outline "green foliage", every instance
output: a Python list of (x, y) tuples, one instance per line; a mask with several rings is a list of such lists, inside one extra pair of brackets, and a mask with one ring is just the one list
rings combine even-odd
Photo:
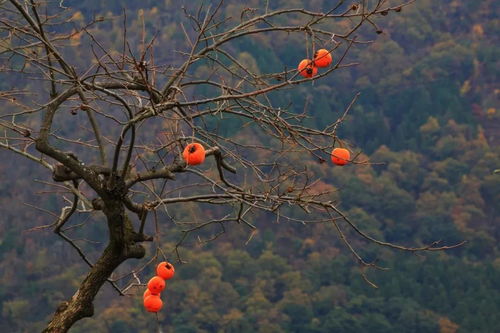
[[(348, 62), (360, 61), (361, 65), (350, 70), (343, 69), (324, 79), (271, 96), (273, 103), (291, 104), (293, 112), (301, 113), (307, 104), (308, 122), (320, 128), (337, 119), (358, 90), (362, 95), (339, 130), (339, 136), (363, 150), (373, 161), (385, 164), (334, 168), (328, 163), (320, 165), (301, 159), (326, 186), (341, 190), (331, 196), (359, 227), (373, 237), (406, 245), (423, 245), (440, 238), (446, 244), (467, 239), (468, 245), (445, 254), (430, 254), (420, 257), (370, 247), (341, 224), (352, 243), (363, 254), (392, 269), (388, 272), (368, 271), (368, 276), (380, 287), (373, 291), (361, 278), (358, 267), (330, 225), (300, 226), (272, 223), (268, 216), (254, 217), (259, 230), (246, 245), (249, 236), (231, 224), (234, 232), (219, 239), (211, 245), (180, 251), (188, 263), (177, 266), (175, 279), (168, 283), (164, 306), (159, 319), (164, 332), (437, 332), (444, 323), (459, 326), (459, 332), (495, 332), (500, 326), (500, 260), (500, 189), (500, 152), (498, 142), (488, 142), (489, 135), (480, 126), (485, 123), (485, 112), (497, 99), (493, 86), (498, 79), (500, 48), (493, 42), (498, 30), (493, 1), (443, 1), (421, 0), (403, 10), (401, 15), (391, 12), (384, 34), (373, 44), (348, 56)], [(0, 206), (4, 214), (0, 230), (0, 332), (38, 332), (59, 303), (73, 294), (87, 269), (73, 250), (62, 244), (52, 233), (26, 232), (29, 228), (46, 224), (49, 218), (22, 204), (29, 202), (51, 210), (61, 206), (63, 202), (32, 194), (48, 188), (32, 183), (32, 178), (46, 179), (50, 177), (0, 151), (0, 156), (18, 167), (1, 162), (0, 169), (5, 177), (0, 185)], [(158, 62), (176, 62), (174, 52), (184, 37), (178, 26), (179, 12), (173, 1), (106, 1), (84, 0), (74, 4), (86, 19), (94, 14), (119, 13), (124, 5), (127, 9), (131, 40), (140, 38), (139, 9), (143, 9), (146, 24), (158, 30)], [(157, 326), (155, 316), (143, 311), (141, 304), (142, 289), (132, 297), (119, 297), (108, 286), (97, 296), (95, 317), (79, 322), (73, 332), (152, 332)], [(263, 73), (294, 67), (304, 54), (304, 41), (262, 35), (259, 39), (247, 38), (232, 46), (228, 52)], [(239, 135), (240, 121), (215, 115), (205, 118), (204, 127), (226, 137)], [(105, 47), (120, 48), (121, 20), (115, 20), (93, 29)], [(209, 215), (217, 208), (184, 204), (172, 208), (174, 218)], [(171, 249), (179, 237), (179, 231), (161, 214), (162, 246)], [(73, 227), (79, 223), (93, 223), (89, 231), (74, 231), (79, 239), (104, 240), (103, 226), (93, 221), (74, 221)], [(271, 6), (327, 6), (330, 1), (271, 1)], [(66, 132), (78, 131), (78, 123), (65, 117), (58, 126)], [(224, 4), (225, 15), (239, 18), (242, 5)], [(212, 70), (201, 62), (193, 71), (193, 76), (205, 78)], [(100, 249), (100, 244), (81, 242), (92, 260)], [(215, 92), (206, 87), (189, 93), (209, 96)], [(373, 32), (360, 32), (360, 39), (375, 38)], [(80, 50), (75, 48), (73, 57), (83, 63)], [(129, 271), (135, 266), (126, 263), (120, 270)], [(150, 269), (141, 273), (144, 280), (153, 273)], [(473, 104), (480, 109), (479, 115), (473, 116)], [(8, 89), (8, 83), (0, 81), (0, 89)], [(499, 117), (486, 120), (499, 123)], [(262, 5), (253, 0), (251, 6)], [(16, 81), (14, 73), (8, 80)]]

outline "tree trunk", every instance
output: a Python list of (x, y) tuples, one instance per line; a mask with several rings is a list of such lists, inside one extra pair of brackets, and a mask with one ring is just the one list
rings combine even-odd
[(130, 258), (142, 258), (145, 254), (145, 248), (137, 242), (144, 241), (134, 231), (121, 203), (116, 201), (114, 202), (109, 202), (105, 205), (104, 212), (107, 216), (110, 242), (101, 256), (84, 279), (79, 288), (70, 300), (61, 303), (55, 313), (52, 319), (42, 333), (60, 333), (67, 332), (75, 322), (83, 318), (92, 316), (94, 312), (93, 305), (93, 301), (96, 295), (111, 274), (121, 263)]

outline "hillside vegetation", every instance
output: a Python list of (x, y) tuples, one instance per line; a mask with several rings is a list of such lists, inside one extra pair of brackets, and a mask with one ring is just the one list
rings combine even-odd
[[(252, 217), (258, 231), (250, 236), (245, 228), (237, 224), (213, 242), (199, 242), (217, 233), (215, 227), (187, 240), (180, 252), (186, 264), (176, 264), (176, 278), (170, 282), (159, 319), (142, 309), (142, 288), (132, 289), (132, 296), (120, 297), (107, 285), (97, 297), (95, 317), (80, 321), (70, 332), (152, 332), (160, 322), (164, 332), (373, 332), (500, 332), (500, 175), (492, 173), (500, 167), (500, 120), (498, 79), (500, 56), (498, 2), (491, 0), (420, 0), (385, 19), (380, 36), (369, 26), (359, 33), (359, 41), (374, 41), (354, 50), (346, 60), (360, 65), (274, 96), (274, 103), (290, 104), (297, 113), (306, 112), (310, 123), (320, 128), (337, 119), (358, 91), (361, 95), (338, 132), (350, 147), (374, 164), (335, 167), (307, 156), (287, 156), (290, 162), (307, 168), (318, 192), (327, 191), (346, 213), (373, 237), (414, 247), (439, 239), (446, 245), (466, 240), (467, 244), (452, 251), (419, 255), (401, 253), (366, 244), (354, 234), (346, 234), (366, 258), (390, 269), (386, 271), (370, 270), (365, 273), (379, 288), (374, 288), (364, 281), (356, 261), (338, 238), (332, 224), (305, 225), (272, 219), (264, 214)], [(44, 183), (51, 175), (0, 149), (0, 212), (0, 332), (39, 332), (61, 300), (70, 296), (87, 269), (76, 253), (49, 230), (36, 228), (51, 222), (52, 216), (33, 207), (55, 212), (62, 204)], [(121, 50), (122, 7), (127, 8), (129, 36), (140, 45), (142, 18), (148, 35), (156, 34), (156, 62), (176, 62), (175, 49), (186, 43), (179, 23), (184, 15), (176, 1), (105, 1), (88, 0), (66, 4), (77, 9), (72, 21), (78, 26), (98, 15), (108, 18), (91, 29), (106, 47)], [(240, 60), (264, 73), (274, 68), (294, 68), (306, 52), (304, 40), (260, 35), (232, 45)], [(217, 214), (215, 207), (190, 204), (171, 206), (172, 216), (159, 214), (160, 246), (175, 264), (174, 247), (183, 234), (171, 219)], [(84, 222), (92, 226), (84, 232), (75, 227), (74, 235), (92, 258), (103, 249), (100, 241), (106, 238), (98, 214), (86, 221), (74, 220), (73, 225)], [(241, 124), (228, 119), (207, 124), (227, 136), (239, 136), (253, 143), (260, 141), (250, 130), (239, 130)], [(229, 1), (222, 6), (226, 17), (238, 21), (243, 9), (264, 6), (255, 0), (242, 3)], [(330, 1), (279, 0), (270, 2), (271, 7), (327, 8)], [(87, 64), (85, 34), (74, 38), (73, 58)], [(78, 121), (69, 121), (58, 126), (66, 131), (79, 131)], [(7, 90), (17, 76), (11, 75), (0, 81), (0, 90)], [(123, 274), (145, 263), (136, 261), (119, 268)], [(191, 75), (203, 77), (207, 70), (201, 63)], [(151, 133), (160, 133), (162, 124), (151, 125)], [(150, 277), (152, 266), (140, 273)]]

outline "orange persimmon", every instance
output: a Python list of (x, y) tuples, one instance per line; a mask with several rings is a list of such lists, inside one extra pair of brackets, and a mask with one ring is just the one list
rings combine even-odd
[(313, 61), (312, 61), (308, 59), (304, 59), (299, 63), (298, 68), (298, 70), (301, 76), (308, 78), (310, 78), (316, 75), (318, 70), (314, 65)]
[(331, 159), (334, 164), (342, 166), (348, 164), (350, 157), (350, 151), (344, 148), (334, 148), (331, 153)]
[(159, 276), (165, 280), (169, 280), (170, 279), (174, 276), (175, 272), (174, 266), (171, 264), (167, 262), (162, 262), (158, 264), (156, 270), (157, 276)]
[(329, 51), (325, 49), (320, 49), (315, 52), (314, 59), (314, 65), (318, 67), (325, 67), (329, 66), (332, 62), (332, 57)]
[(186, 146), (182, 154), (184, 159), (188, 165), (197, 165), (203, 163), (205, 159), (205, 150), (203, 146), (201, 144), (197, 143), (191, 143)]
[(163, 278), (159, 277), (160, 276), (155, 276), (148, 281), (147, 287), (151, 292), (151, 294), (158, 295), (162, 291), (165, 289), (166, 284)]
[(148, 312), (157, 312), (162, 309), (163, 303), (159, 295), (150, 295), (145, 298), (143, 303), (145, 308)]
[(148, 289), (146, 289), (143, 295), (143, 299), (144, 299), (148, 296), (152, 295), (151, 291)]

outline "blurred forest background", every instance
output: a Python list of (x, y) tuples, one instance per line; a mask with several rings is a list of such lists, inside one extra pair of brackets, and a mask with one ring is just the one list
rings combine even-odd
[[(180, 251), (187, 264), (177, 264), (172, 249), (183, 233), (168, 216), (160, 215), (158, 243), (149, 245), (150, 257), (158, 244), (176, 266), (176, 276), (168, 284), (159, 318), (164, 332), (371, 332), (442, 332), (500, 332), (500, 176), (492, 171), (500, 167), (499, 59), (500, 51), (499, 1), (489, 0), (420, 0), (398, 13), (392, 12), (380, 23), (384, 33), (377, 35), (371, 26), (358, 33), (361, 40), (376, 40), (349, 53), (347, 62), (359, 62), (360, 66), (336, 71), (327, 77), (280, 93), (272, 98), (301, 112), (306, 109), (310, 123), (321, 127), (336, 120), (357, 91), (362, 93), (338, 134), (373, 162), (384, 164), (337, 167), (303, 156), (291, 162), (311, 170), (318, 179), (317, 190), (337, 190), (332, 200), (371, 235), (411, 247), (442, 239), (444, 245), (467, 240), (467, 245), (444, 253), (408, 254), (353, 241), (367, 259), (376, 261), (390, 271), (369, 271), (367, 276), (379, 286), (376, 290), (363, 281), (356, 261), (339, 240), (331, 224), (304, 225), (275, 221), (263, 214), (254, 221), (259, 230), (250, 240), (247, 229), (235, 224), (222, 236), (208, 244), (191, 237)], [(54, 217), (31, 206), (57, 212), (63, 203), (46, 183), (52, 176), (40, 167), (0, 149), (0, 211), (0, 332), (40, 332), (58, 304), (74, 292), (87, 269), (75, 251), (49, 230), (29, 230), (50, 223)], [(175, 50), (185, 42), (179, 23), (186, 20), (178, 0), (111, 1), (83, 0), (63, 2), (75, 10), (71, 23), (78, 27), (98, 15), (106, 19), (90, 29), (107, 48), (121, 50), (122, 8), (126, 8), (129, 35), (132, 45), (140, 45), (142, 20), (149, 38), (156, 33), (155, 56), (157, 62), (175, 61)], [(142, 288), (131, 289), (131, 296), (121, 297), (107, 284), (97, 297), (95, 317), (79, 321), (70, 332), (152, 332), (158, 326), (155, 316), (142, 309)], [(232, 44), (242, 62), (263, 73), (296, 66), (305, 55), (305, 38), (294, 37), (279, 39), (263, 34)], [(92, 259), (103, 249), (99, 241), (107, 238), (98, 212), (90, 220), (71, 222), (88, 224), (83, 231), (75, 227), (74, 236)], [(85, 34), (76, 34), (66, 56), (81, 64), (90, 62), (89, 39)], [(270, 0), (272, 8), (329, 9), (330, 0)], [(176, 216), (197, 218), (214, 215), (213, 208), (192, 204), (179, 204), (169, 210)], [(223, 4), (223, 14), (238, 23), (243, 8), (263, 6), (264, 1), (228, 1)], [(227, 118), (218, 129), (228, 135), (239, 135), (239, 124)], [(2, 76), (0, 90), (8, 90), (16, 79), (16, 75)], [(80, 130), (77, 116), (60, 128), (64, 131)], [(129, 261), (119, 269), (119, 275), (147, 262)], [(192, 74), (202, 79), (209, 71), (200, 64)], [(153, 274), (153, 264), (140, 273), (143, 282)], [(202, 240), (210, 237), (216, 230), (207, 230), (199, 235)], [(35, 81), (25, 89), (39, 89)], [(161, 123), (150, 131), (161, 132)]]

